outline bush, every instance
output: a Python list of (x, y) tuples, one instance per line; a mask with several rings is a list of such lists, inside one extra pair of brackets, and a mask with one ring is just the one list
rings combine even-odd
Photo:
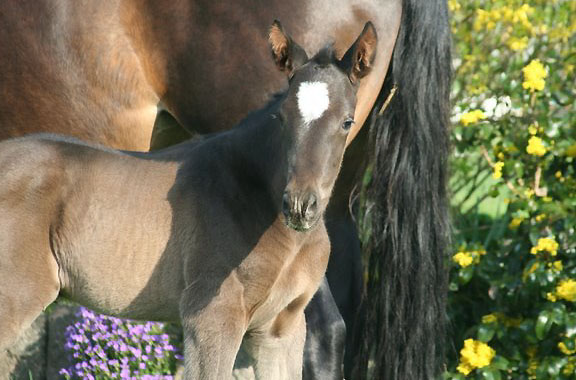
[(453, 151), (451, 182), (454, 236), (449, 302), (450, 329), (452, 346), (444, 379), (573, 379), (576, 375), (576, 183), (575, 175), (576, 135), (575, 71), (576, 63), (576, 2), (571, 0), (535, 1), (525, 4), (521, 1), (450, 0), (454, 47), (455, 82), (453, 89), (454, 108), (452, 137)]

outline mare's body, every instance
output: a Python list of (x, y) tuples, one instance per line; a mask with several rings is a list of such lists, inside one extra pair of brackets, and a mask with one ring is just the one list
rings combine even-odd
[(235, 358), (243, 342), (252, 361), (256, 379), (301, 379), (306, 326), (304, 309), (320, 285), (328, 263), (330, 244), (323, 218), (343, 157), (346, 139), (354, 117), (356, 85), (371, 69), (378, 36), (370, 23), (341, 61), (335, 59), (332, 49), (324, 49), (311, 60), (276, 21), (270, 30), (270, 44), (278, 67), (290, 77), (289, 89), (262, 111), (252, 114), (237, 128), (198, 143), (190, 142), (164, 152), (132, 155), (51, 136), (32, 136), (0, 142), (0, 171), (3, 181), (0, 191), (0, 323), (0, 349), (6, 348), (59, 294), (99, 311), (122, 317), (180, 322), (185, 332), (185, 379), (219, 380), (231, 377)]

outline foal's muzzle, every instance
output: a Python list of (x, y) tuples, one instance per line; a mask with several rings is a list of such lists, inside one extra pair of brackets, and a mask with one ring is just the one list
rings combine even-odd
[(311, 228), (316, 223), (320, 216), (317, 197), (313, 192), (294, 193), (287, 191), (283, 195), (282, 210), (287, 226), (298, 231), (305, 231)]

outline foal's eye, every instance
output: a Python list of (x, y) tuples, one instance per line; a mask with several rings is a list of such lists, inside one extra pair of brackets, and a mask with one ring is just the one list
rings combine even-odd
[(355, 124), (355, 121), (351, 118), (349, 118), (345, 120), (342, 126), (343, 129), (347, 131)]

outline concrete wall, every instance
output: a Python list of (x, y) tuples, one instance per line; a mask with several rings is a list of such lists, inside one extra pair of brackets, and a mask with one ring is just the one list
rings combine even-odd
[(0, 380), (61, 380), (62, 376), (58, 375), (59, 368), (68, 367), (68, 361), (64, 349), (64, 333), (67, 326), (75, 321), (74, 313), (77, 307), (68, 305), (53, 305), (49, 313), (43, 313), (21, 337), (17, 343), (4, 353), (0, 353)]

